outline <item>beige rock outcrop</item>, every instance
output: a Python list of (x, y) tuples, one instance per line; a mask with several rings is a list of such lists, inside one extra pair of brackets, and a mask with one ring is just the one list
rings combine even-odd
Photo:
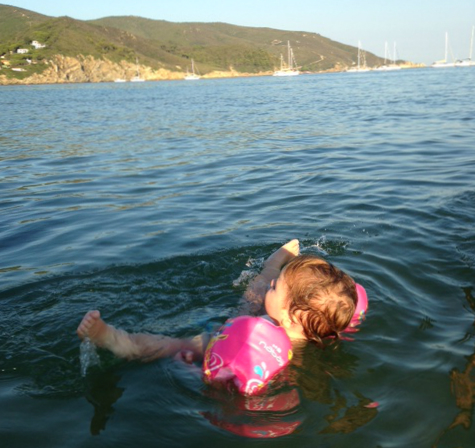
[[(74, 58), (60, 55), (57, 55), (47, 62), (47, 67), (41, 74), (34, 74), (24, 79), (9, 79), (4, 75), (0, 75), (0, 85), (17, 84), (46, 84), (69, 83), (110, 82), (120, 79), (129, 80), (137, 75), (137, 68), (136, 64), (124, 61), (117, 63), (104, 59), (96, 59), (91, 56), (84, 56), (80, 55)], [(176, 72), (161, 68), (162, 69), (155, 70), (147, 66), (138, 66), (140, 77), (145, 80), (164, 80), (183, 79), (184, 75), (182, 72)]]
[[(0, 73), (0, 85), (7, 85), (20, 84), (24, 85), (33, 84), (91, 83), (102, 82), (112, 82), (119, 79), (128, 81), (137, 75), (137, 68), (136, 64), (124, 61), (116, 63), (106, 59), (96, 59), (91, 56), (83, 56), (71, 57), (56, 55), (50, 60), (46, 62), (47, 67), (41, 74), (35, 74), (23, 79), (8, 78)], [(144, 65), (138, 67), (140, 78), (148, 81), (175, 80), (184, 79), (185, 74), (178, 66), (176, 72), (162, 68), (156, 70)], [(230, 67), (228, 71), (212, 71), (202, 76), (202, 78), (225, 78), (269, 75), (273, 72), (249, 73), (241, 73)]]

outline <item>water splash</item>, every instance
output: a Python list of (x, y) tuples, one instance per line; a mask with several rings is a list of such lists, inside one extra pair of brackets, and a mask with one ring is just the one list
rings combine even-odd
[(233, 281), (233, 286), (235, 287), (239, 287), (239, 286), (248, 284), (250, 281), (256, 274), (254, 271), (249, 270), (245, 270), (240, 273), (240, 274), (238, 278)]
[(81, 374), (84, 378), (89, 368), (96, 365), (100, 366), (100, 360), (96, 350), (96, 346), (90, 339), (86, 337), (80, 344), (80, 356)]
[(233, 281), (233, 287), (245, 286), (250, 283), (250, 282), (257, 274), (262, 267), (264, 260), (264, 258), (257, 259), (249, 258), (245, 265), (250, 269), (247, 270), (243, 270), (240, 274), (238, 278)]
[(326, 256), (330, 255), (329, 254), (327, 250), (328, 243), (325, 235), (320, 236), (316, 242), (307, 246), (305, 246), (301, 245), (300, 250), (301, 248), (301, 253), (311, 253), (315, 251), (321, 255)]

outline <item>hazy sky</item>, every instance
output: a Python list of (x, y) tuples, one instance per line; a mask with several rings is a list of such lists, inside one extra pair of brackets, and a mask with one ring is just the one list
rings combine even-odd
[[(475, 24), (475, 0), (239, 0), (82, 0), (78, 2), (69, 2), (57, 0), (7, 0), (9, 5), (21, 7), (46, 15), (56, 17), (65, 15), (82, 20), (93, 19), (115, 15), (132, 15), (175, 22), (222, 22), (245, 26), (266, 27), (288, 30), (314, 32), (339, 42), (356, 46), (360, 39), (363, 48), (383, 57), (386, 40), (392, 52), (396, 41), (398, 58), (429, 64), (444, 57), (445, 33), (449, 35), (449, 57), (464, 58), (469, 57), (472, 28)], [(471, 58), (475, 59), (475, 50)]]

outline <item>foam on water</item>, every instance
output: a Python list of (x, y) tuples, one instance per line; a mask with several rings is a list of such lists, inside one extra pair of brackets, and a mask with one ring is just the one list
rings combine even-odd
[(80, 364), (81, 374), (84, 378), (86, 376), (88, 369), (94, 366), (100, 366), (100, 359), (97, 352), (95, 344), (87, 337), (82, 340), (80, 344)]

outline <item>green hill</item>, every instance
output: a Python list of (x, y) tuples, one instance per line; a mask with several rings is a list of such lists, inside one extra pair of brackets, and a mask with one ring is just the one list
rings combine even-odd
[[(7, 62), (0, 64), (4, 68), (0, 73), (12, 77), (25, 77), (34, 72), (38, 73), (45, 68), (47, 60), (56, 55), (75, 57), (79, 55), (108, 60), (117, 63), (125, 61), (133, 64), (137, 58), (141, 64), (154, 70), (163, 69), (183, 73), (193, 57), (203, 75), (212, 71), (227, 71), (231, 67), (237, 72), (255, 73), (273, 71), (279, 64), (280, 55), (286, 53), (287, 40), (291, 43), (296, 58), (301, 70), (315, 72), (340, 69), (356, 64), (357, 49), (328, 39), (318, 34), (296, 31), (285, 31), (267, 28), (242, 27), (223, 23), (174, 23), (131, 16), (123, 17), (108, 17), (92, 21), (81, 21), (66, 17), (53, 18), (12, 6), (0, 5), (0, 56), (8, 60), (9, 66), (23, 67), (25, 73), (14, 73), (7, 69)], [(381, 59), (367, 52), (366, 58), (368, 65), (381, 64)], [(35, 40), (47, 46), (41, 49), (35, 49), (30, 44)], [(28, 48), (28, 54), (17, 54), (18, 48)]]
[(0, 4), (0, 44), (10, 39), (21, 38), (31, 27), (49, 19), (49, 17), (30, 11), (15, 7)]
[[(166, 51), (187, 58), (192, 57), (198, 62), (214, 63), (221, 69), (226, 69), (222, 55), (228, 52), (228, 62), (233, 62), (234, 52), (241, 53), (241, 58), (245, 48), (248, 52), (253, 48), (256, 54), (248, 55), (250, 59), (262, 58), (260, 70), (271, 70), (279, 64), (280, 55), (286, 52), (287, 41), (291, 42), (296, 59), (302, 70), (315, 71), (321, 71), (330, 70), (337, 67), (344, 67), (353, 65), (357, 59), (357, 48), (333, 41), (318, 34), (298, 31), (285, 31), (268, 28), (245, 27), (221, 23), (174, 23), (131, 16), (125, 17), (108, 17), (89, 22), (91, 23), (124, 30), (135, 35), (161, 44)], [(367, 61), (369, 65), (380, 64), (383, 60), (367, 52)], [(239, 64), (233, 64), (238, 71)]]
[(53, 18), (17, 8), (0, 5), (0, 54), (22, 47), (29, 48), (32, 41), (36, 40), (47, 46), (39, 52), (45, 58), (58, 54), (66, 56), (90, 55), (96, 58), (106, 57), (113, 61), (127, 60), (134, 61), (137, 55), (144, 57), (142, 63), (152, 64), (154, 67), (171, 65), (182, 62), (182, 59), (169, 54), (150, 41), (122, 30), (100, 26), (66, 17)]

